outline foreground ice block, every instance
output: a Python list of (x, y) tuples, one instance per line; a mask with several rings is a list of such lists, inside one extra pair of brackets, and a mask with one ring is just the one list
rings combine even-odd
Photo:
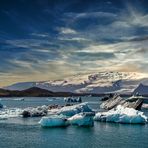
[(84, 126), (93, 126), (94, 124), (93, 118), (94, 114), (92, 113), (81, 113), (77, 114), (73, 116), (68, 119), (69, 123), (73, 125)]
[(107, 112), (97, 113), (94, 118), (95, 121), (113, 122), (120, 123), (125, 123), (138, 124), (142, 124), (147, 122), (147, 118), (143, 113), (143, 112), (135, 110), (136, 109), (130, 108), (124, 108), (123, 106), (119, 105), (115, 108), (117, 109), (113, 109)]
[(66, 116), (70, 116), (70, 117), (76, 114), (83, 112), (93, 112), (89, 107), (87, 102), (86, 102), (84, 103), (83, 103), (71, 106), (66, 106), (60, 109), (57, 114), (61, 114)]
[(68, 125), (69, 124), (66, 118), (62, 116), (56, 115), (51, 115), (53, 116), (46, 117), (42, 117), (40, 121), (39, 122), (42, 127), (63, 127)]

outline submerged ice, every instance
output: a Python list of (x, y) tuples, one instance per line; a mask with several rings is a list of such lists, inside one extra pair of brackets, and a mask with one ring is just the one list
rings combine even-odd
[(118, 105), (116, 108), (111, 110), (107, 112), (100, 112), (95, 115), (94, 120), (97, 121), (112, 122), (121, 123), (125, 123), (140, 124), (145, 123), (147, 122), (147, 118), (143, 113), (143, 112), (136, 110), (132, 108), (122, 107), (124, 106)]

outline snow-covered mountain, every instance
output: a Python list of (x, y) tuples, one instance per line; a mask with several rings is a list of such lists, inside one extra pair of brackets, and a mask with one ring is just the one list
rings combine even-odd
[(133, 91), (133, 94), (136, 95), (137, 93), (140, 94), (144, 95), (148, 95), (148, 85), (139, 84), (137, 88)]
[(32, 87), (37, 87), (45, 89), (56, 92), (65, 92), (84, 93), (102, 93), (117, 92), (121, 93), (126, 94), (133, 92), (136, 87), (141, 83), (148, 84), (148, 79), (147, 74), (132, 72), (97, 72), (99, 73), (87, 74), (81, 74), (75, 75), (71, 77), (66, 78), (62, 80), (47, 81), (37, 82), (24, 82), (18, 83), (5, 87), (5, 89), (14, 90), (21, 90), (26, 89)]

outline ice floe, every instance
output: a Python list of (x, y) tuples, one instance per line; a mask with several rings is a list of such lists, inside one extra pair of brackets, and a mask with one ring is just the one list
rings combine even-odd
[(68, 97), (64, 98), (64, 101), (68, 103), (74, 102), (78, 102), (81, 103), (82, 102), (82, 98), (80, 97), (76, 98), (72, 97)]
[(0, 119), (5, 119), (15, 117), (20, 117), (18, 116), (23, 117), (36, 117), (48, 115), (47, 114), (49, 106), (43, 105), (44, 106), (34, 107), (29, 107), (24, 109), (20, 108), (8, 108), (6, 107), (0, 110)]
[(111, 110), (107, 112), (100, 112), (95, 115), (94, 120), (97, 121), (111, 122), (122, 123), (140, 124), (146, 123), (147, 122), (147, 118), (143, 113), (143, 112), (135, 110), (136, 109), (124, 107), (120, 105), (119, 104), (116, 108)]
[(47, 115), (48, 111), (48, 106), (44, 105), (42, 106), (40, 106), (35, 108), (29, 107), (23, 110), (21, 114), (23, 117), (36, 117), (43, 116)]
[(12, 100), (16, 101), (24, 101), (26, 99), (22, 98), (16, 98)]
[(67, 116), (72, 116), (79, 113), (84, 112), (93, 112), (92, 109), (90, 109), (87, 102), (83, 103), (71, 106), (66, 106), (60, 109), (57, 113), (57, 114), (61, 114)]
[(87, 103), (83, 103), (71, 106), (67, 106), (60, 108), (62, 109), (56, 110), (58, 109), (50, 110), (48, 114), (48, 116), (50, 113), (50, 116), (44, 117), (43, 116), (39, 123), (42, 125), (40, 126), (47, 127), (63, 126), (67, 126), (69, 124), (81, 126), (93, 126), (94, 120), (93, 122), (93, 117), (95, 114), (89, 107)]
[(66, 120), (68, 119), (60, 115), (51, 115), (53, 116), (44, 117), (43, 116), (39, 122), (39, 124), (43, 127), (61, 127), (69, 125), (69, 122)]
[(0, 113), (0, 119), (2, 120), (3, 119), (12, 118), (20, 116), (20, 114), (22, 111), (22, 109), (16, 108), (11, 108), (7, 109), (9, 108), (5, 108), (1, 110)]
[(142, 108), (147, 109), (148, 109), (148, 104), (144, 104), (143, 103)]

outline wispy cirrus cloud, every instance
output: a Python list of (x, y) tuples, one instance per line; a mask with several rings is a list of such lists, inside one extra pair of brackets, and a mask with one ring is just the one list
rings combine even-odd
[(139, 71), (143, 72), (148, 71), (146, 67), (147, 62), (148, 50), (147, 36), (148, 32), (148, 14), (147, 7), (148, 3), (145, 1), (125, 2), (121, 1), (108, 1), (104, 0), (98, 1), (88, 1), (84, 2), (80, 0), (73, 0), (66, 2), (54, 1), (42, 1), (30, 2), (30, 6), (26, 1), (15, 2), (16, 7), (14, 8), (8, 1), (0, 4), (0, 20), (1, 18), (0, 29), (0, 79), (3, 79), (2, 85), (6, 83), (6, 79), (11, 78), (7, 83), (19, 81), (55, 79), (65, 77), (65, 76), (82, 72), (109, 70), (124, 71)]
[(77, 32), (73, 29), (69, 28), (65, 28), (64, 27), (57, 29), (60, 30), (60, 33), (65, 34), (76, 34)]

